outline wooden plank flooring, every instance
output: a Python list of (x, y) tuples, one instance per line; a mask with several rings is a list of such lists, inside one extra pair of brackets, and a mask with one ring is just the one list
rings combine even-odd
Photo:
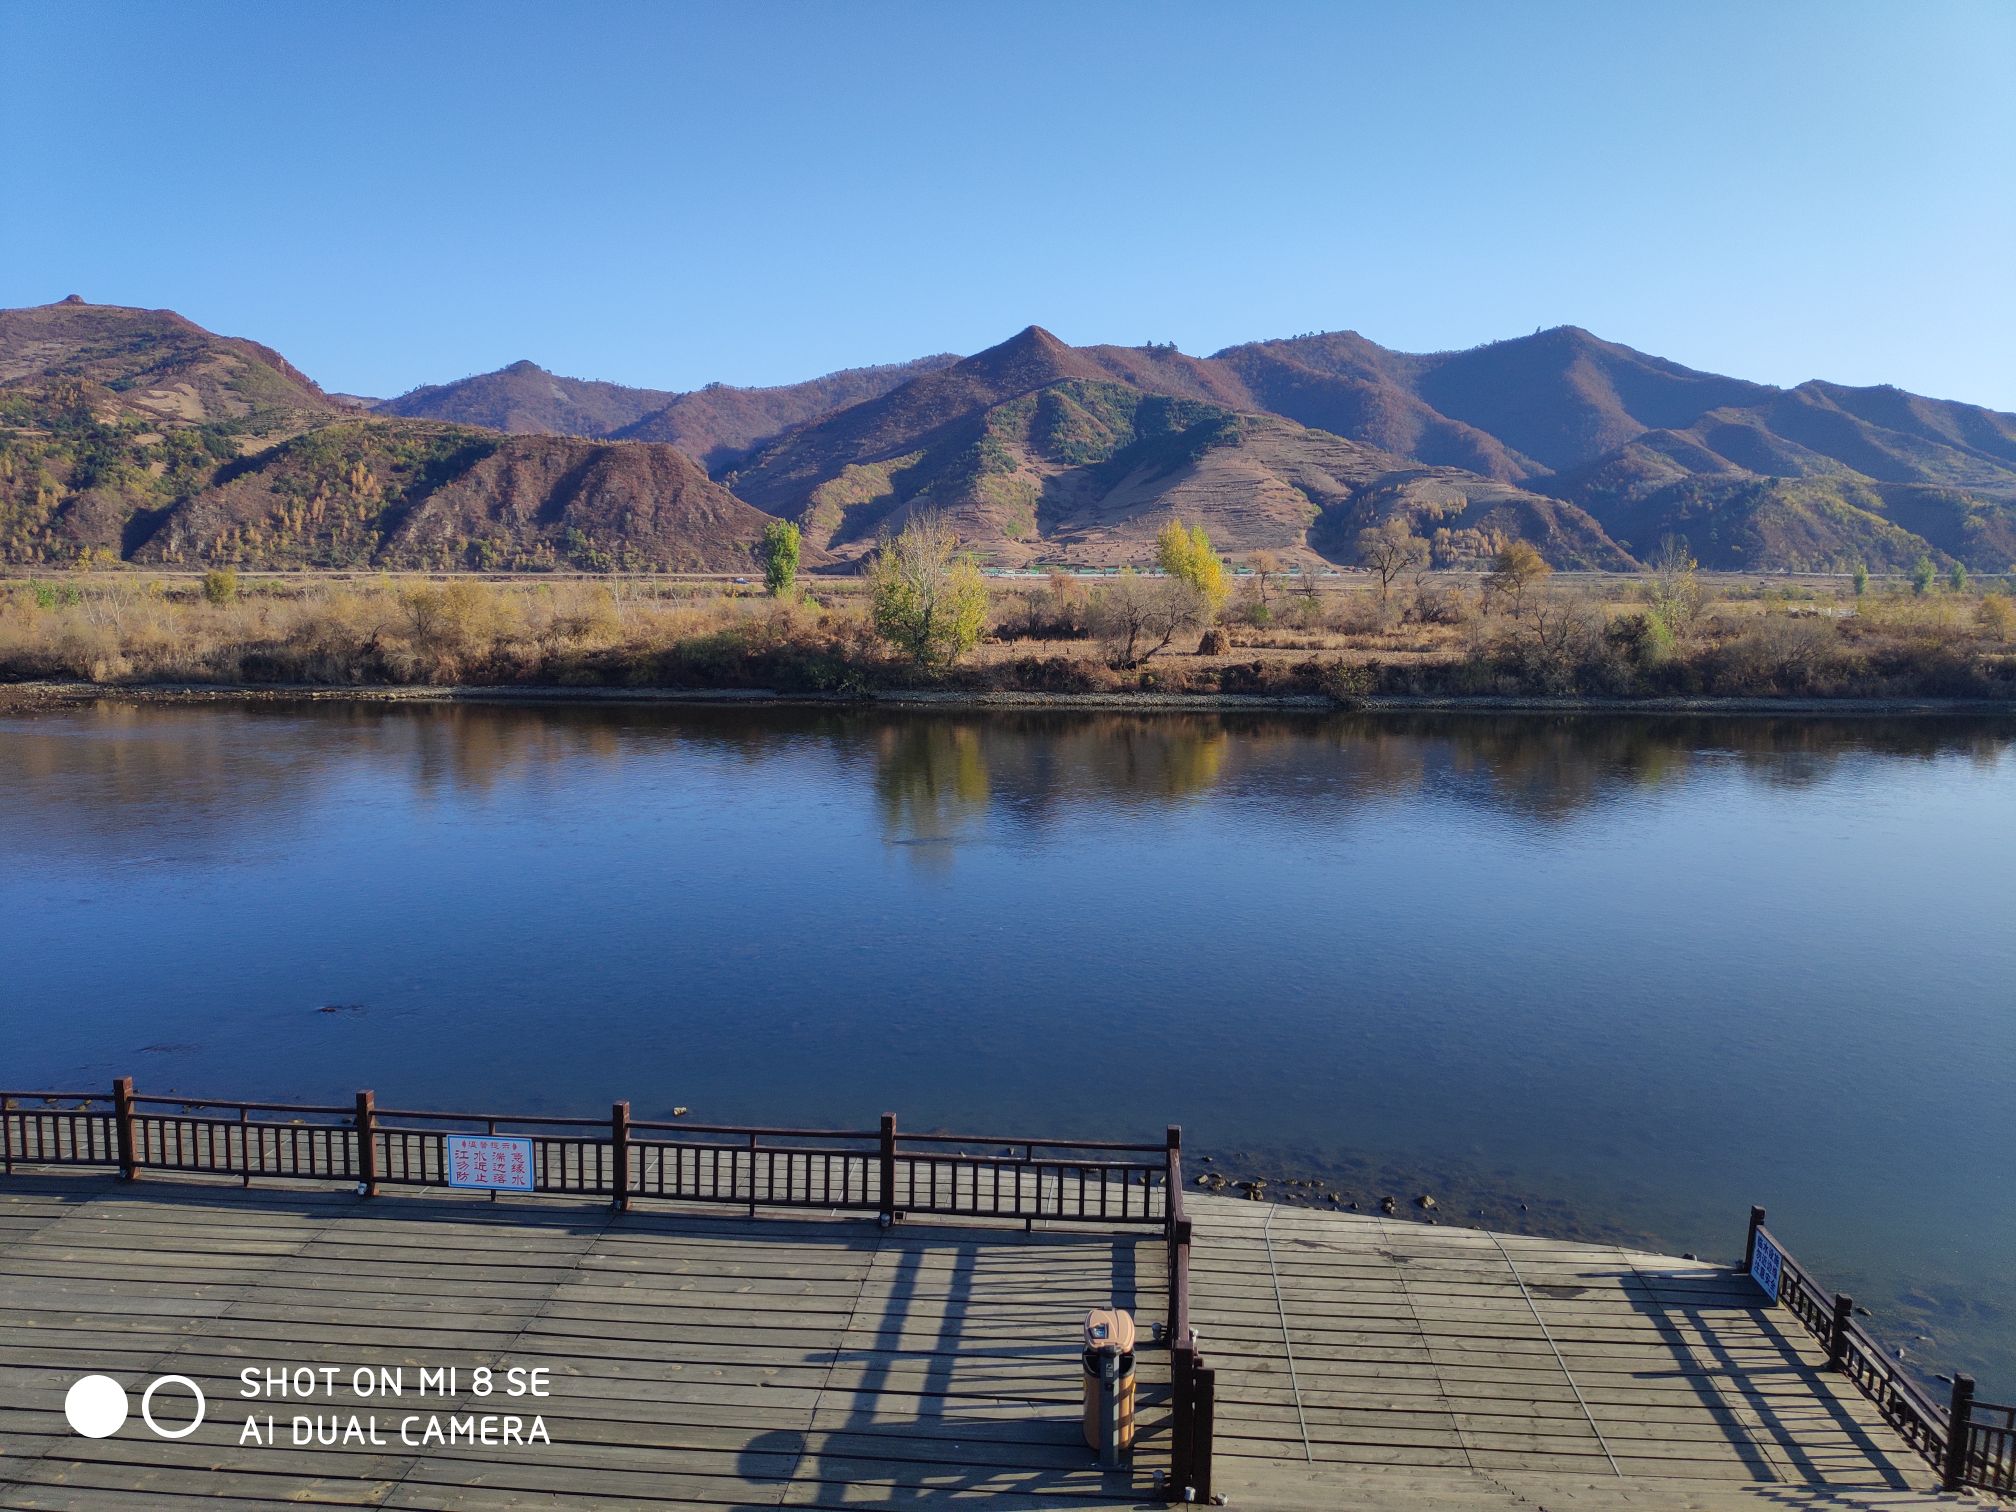
[[(1163, 1245), (1157, 1234), (913, 1219), (884, 1232), (868, 1219), (643, 1209), (618, 1219), (593, 1201), (408, 1191), (366, 1203), (345, 1190), (255, 1187), (152, 1176), (133, 1186), (74, 1170), (0, 1180), (0, 1507), (131, 1511), (287, 1504), (395, 1508), (905, 1507), (978, 1501), (1009, 1511), (1150, 1505), (1167, 1458), (1167, 1354), (1140, 1352), (1142, 1438), (1130, 1471), (1103, 1475), (1080, 1440), (1077, 1329), (1086, 1308), (1118, 1298), (1150, 1332), (1164, 1305)], [(1868, 1512), (1957, 1504), (1930, 1493), (1931, 1472), (1822, 1361), (1796, 1322), (1718, 1266), (1618, 1250), (1194, 1196), (1193, 1317), (1217, 1379), (1216, 1486), (1235, 1506), (1373, 1511), (1746, 1512), (1763, 1507)], [(60, 1404), (71, 1381), (104, 1372), (135, 1388), (171, 1372), (201, 1384), (211, 1412), (190, 1438), (164, 1441), (138, 1424), (97, 1442), (67, 1432)], [(539, 1412), (552, 1442), (511, 1447), (399, 1442), (401, 1417)], [(304, 1402), (242, 1400), (237, 1372), (267, 1365), (339, 1367), (338, 1389)], [(513, 1405), (475, 1395), (467, 1374), (476, 1365), (550, 1369), (552, 1397)], [(294, 1413), (377, 1416), (387, 1443), (288, 1444)], [(373, 1400), (347, 1379), (357, 1365), (406, 1369), (409, 1397)], [(415, 1370), (454, 1365), (465, 1375), (454, 1399), (414, 1399)], [(278, 1447), (239, 1442), (247, 1412), (278, 1419)]]
[[(366, 1203), (346, 1192), (254, 1188), (154, 1178), (126, 1187), (98, 1174), (18, 1175), (0, 1184), (0, 1507), (144, 1509), (307, 1502), (327, 1506), (467, 1509), (598, 1506), (909, 1506), (922, 1499), (979, 1500), (1007, 1509), (1139, 1504), (1166, 1463), (1166, 1355), (1142, 1352), (1143, 1436), (1131, 1472), (1101, 1473), (1080, 1439), (1078, 1331), (1085, 1309), (1113, 1301), (1159, 1317), (1166, 1283), (1159, 1235), (907, 1222), (883, 1232), (872, 1220), (637, 1211), (618, 1219), (591, 1202), (401, 1193)], [(135, 1420), (111, 1439), (88, 1441), (66, 1431), (62, 1395), (75, 1378), (95, 1371), (136, 1387), (161, 1374), (187, 1375), (206, 1391), (210, 1415), (189, 1439), (159, 1440)], [(551, 1444), (402, 1446), (396, 1426), (409, 1413), (541, 1413)], [(238, 1370), (269, 1365), (340, 1366), (338, 1389), (305, 1403), (240, 1400)], [(285, 1442), (292, 1414), (376, 1414), (388, 1445), (294, 1446)], [(475, 1397), (466, 1378), (476, 1365), (550, 1368), (551, 1398), (510, 1405)], [(346, 1378), (356, 1366), (405, 1367), (410, 1395), (397, 1403), (358, 1396)], [(451, 1401), (412, 1399), (415, 1370), (460, 1365), (465, 1390)], [(239, 1444), (247, 1411), (279, 1419), (280, 1447)]]
[(1217, 1379), (1215, 1489), (1247, 1506), (1493, 1509), (1546, 1505), (1566, 1508), (1812, 1506), (1840, 1509), (1955, 1504), (1930, 1493), (1935, 1477), (1846, 1379), (1824, 1370), (1824, 1354), (1789, 1313), (1768, 1307), (1754, 1285), (1714, 1264), (1393, 1219), (1303, 1210), (1219, 1197), (1188, 1198), (1194, 1229), (1192, 1320)]

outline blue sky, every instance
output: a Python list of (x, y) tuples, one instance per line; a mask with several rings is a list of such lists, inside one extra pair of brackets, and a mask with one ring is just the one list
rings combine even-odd
[(788, 381), (840, 366), (982, 348), (1035, 321), (1073, 342), (1171, 340), (1199, 354), (1242, 340), (1348, 327), (1402, 349), (1456, 348), (1566, 322), (1687, 363), (1772, 382), (1883, 382), (2016, 411), (2016, 5), (1983, 3), (1236, 4), (231, 4), (0, 0), (0, 305), (62, 298), (174, 308), (215, 329), (268, 341), (330, 388), (385, 395), (529, 357), (558, 372), (660, 387)]

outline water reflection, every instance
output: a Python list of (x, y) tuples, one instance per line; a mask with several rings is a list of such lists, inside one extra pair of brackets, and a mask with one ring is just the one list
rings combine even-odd
[(1251, 804), (1255, 823), (1289, 822), (1433, 790), (1450, 799), (1542, 823), (1562, 823), (1637, 793), (1676, 785), (1708, 763), (1732, 763), (1766, 788), (1810, 789), (1860, 758), (1923, 761), (1959, 757), (1988, 772), (2008, 757), (2009, 727), (1955, 719), (1450, 715), (1377, 716), (1003, 713), (943, 715), (910, 711), (261, 702), (228, 707), (107, 703), (0, 720), (0, 769), (11, 799), (0, 812), (0, 844), (41, 851), (123, 849), (135, 826), (168, 826), (207, 853), (221, 853), (252, 829), (265, 833), (342, 782), (389, 774), (426, 798), (480, 798), (516, 785), (596, 772), (618, 780), (626, 761), (658, 761), (679, 750), (753, 766), (786, 749), (840, 772), (868, 766), (886, 840), (926, 852), (977, 837), (986, 821), (1038, 828), (1060, 822), (1079, 801), (1149, 811), (1217, 790)]
[[(2016, 1144), (2016, 1022), (2011, 725), (1957, 720), (990, 713), (821, 708), (231, 703), (186, 707), (109, 703), (0, 719), (0, 1083), (98, 1086), (123, 1073), (187, 1093), (323, 1100), (369, 1084), (404, 1104), (592, 1112), (619, 1096), (736, 1121), (852, 1126), (894, 1107), (913, 1125), (1150, 1134), (1179, 1117), (1198, 1147), (1443, 1188), (1453, 1203), (1513, 1192), (1538, 1215), (1570, 1207), (1677, 1249), (1722, 1253), (1748, 1202), (1768, 1201), (1833, 1285), (1979, 1301), (2016, 1240), (2016, 1197), (1950, 1158), (1949, 1109), (1965, 1107), (1974, 1148)], [(1079, 1044), (1106, 1046), (1127, 1074), (1089, 1079), (1067, 1068)], [(1976, 1359), (2016, 1361), (2016, 1326), (2000, 1322)]]

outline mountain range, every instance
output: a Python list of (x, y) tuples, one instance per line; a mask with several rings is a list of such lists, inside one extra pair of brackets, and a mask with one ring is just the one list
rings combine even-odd
[(1035, 325), (978, 354), (846, 370), (794, 385), (673, 392), (561, 377), (528, 362), (379, 401), (329, 394), (268, 346), (211, 333), (171, 312), (88, 304), (75, 297), (55, 305), (0, 311), (0, 559), (17, 562), (100, 560), (249, 566), (747, 571), (764, 524), (781, 515), (805, 528), (807, 565), (842, 570), (919, 509), (947, 514), (971, 548), (996, 565), (1138, 562), (1171, 514), (1204, 524), (1222, 551), (1349, 562), (1358, 530), (1397, 517), (1430, 540), (1438, 564), (1471, 565), (1508, 537), (1530, 540), (1557, 566), (1627, 570), (1676, 535), (1709, 567), (1769, 570), (1899, 569), (1919, 557), (1998, 572), (2016, 562), (2016, 415), (1897, 391), (1811, 382), (1787, 389), (1694, 370), (1566, 326), (1455, 353), (1401, 354), (1347, 331), (1252, 343), (1197, 358), (1168, 347), (1070, 346)]

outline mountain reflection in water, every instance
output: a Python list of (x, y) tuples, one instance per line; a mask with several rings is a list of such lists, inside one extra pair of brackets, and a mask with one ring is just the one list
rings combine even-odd
[(0, 1084), (96, 1087), (129, 1072), (152, 1090), (284, 1100), (341, 1097), (364, 1085), (395, 1105), (594, 1112), (623, 1095), (648, 1117), (685, 1104), (707, 1119), (864, 1127), (890, 1107), (910, 1126), (1153, 1137), (1172, 1118), (1228, 1172), (1319, 1173), (1360, 1190), (1438, 1189), (1448, 1217), (1500, 1216), (1727, 1255), (1754, 1200), (1824, 1277), (1934, 1340), (1912, 1357), (1959, 1361), (2016, 1390), (2016, 1323), (1996, 1310), (2016, 1236), (2016, 1200), (1997, 1163), (2015, 1143), (2016, 775), (2008, 723), (1941, 719), (967, 712), (616, 705), (104, 704), (0, 717), (0, 950), (7, 962)]

